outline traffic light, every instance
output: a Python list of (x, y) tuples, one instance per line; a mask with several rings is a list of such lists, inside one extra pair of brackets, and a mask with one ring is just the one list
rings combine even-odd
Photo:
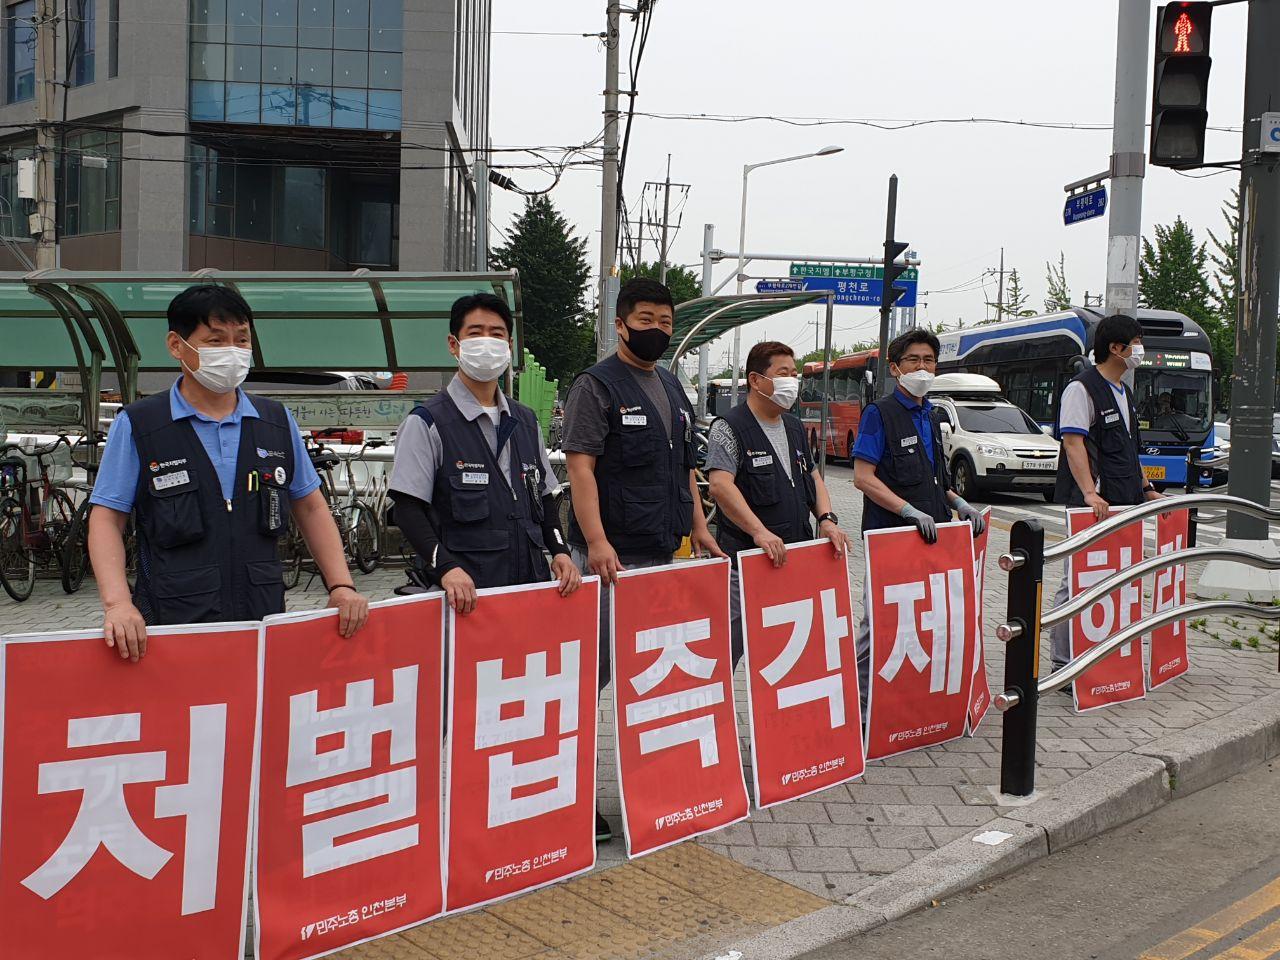
[(1208, 102), (1207, 97), (1211, 59), (1209, 55), (1212, 6), (1209, 2), (1177, 2), (1158, 8), (1156, 20), (1150, 145), (1150, 164), (1174, 167), (1196, 166), (1203, 163)]
[(882, 305), (890, 307), (907, 291), (893, 286), (894, 281), (909, 268), (906, 264), (896, 262), (898, 256), (908, 249), (909, 243), (893, 241), (885, 243), (885, 252), (883, 269)]

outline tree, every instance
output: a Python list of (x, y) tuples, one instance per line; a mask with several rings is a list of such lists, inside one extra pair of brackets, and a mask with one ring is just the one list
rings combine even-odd
[[(701, 296), (701, 280), (693, 271), (680, 266), (668, 264), (666, 279), (666, 284), (671, 291), (676, 305)], [(661, 272), (661, 263), (651, 263), (642, 260), (634, 268), (628, 265), (621, 268), (620, 277), (622, 283), (637, 276), (647, 277), (655, 280), (659, 279)]]
[(519, 270), (523, 311), (524, 346), (546, 367), (550, 378), (566, 382), (594, 361), (594, 327), (588, 294), (588, 283), (591, 273), (585, 252), (586, 240), (575, 236), (571, 226), (546, 195), (527, 197), (524, 210), (511, 224), (508, 243), (493, 250), (490, 257), (493, 268)]
[(1044, 307), (1047, 313), (1071, 309), (1071, 297), (1068, 283), (1065, 276), (1065, 254), (1060, 251), (1059, 261), (1056, 266), (1046, 260), (1046, 296), (1044, 300)]
[[(1210, 295), (1217, 321), (1216, 327), (1210, 334), (1214, 349), (1214, 362), (1224, 386), (1229, 384), (1234, 362), (1235, 332), (1238, 315), (1239, 293), (1239, 236), (1240, 214), (1238, 189), (1233, 189), (1230, 200), (1223, 205), (1222, 213), (1227, 225), (1226, 237), (1221, 239), (1211, 230), (1207, 231), (1214, 248), (1208, 258), (1214, 264), (1213, 286)], [(1280, 370), (1280, 358), (1276, 367)]]
[[(862, 341), (851, 346), (839, 347), (832, 345), (832, 358), (838, 358), (845, 355), (877, 348), (878, 344), (872, 341)], [(816, 349), (807, 353), (801, 357), (797, 357), (796, 364), (802, 370), (805, 364), (813, 362), (819, 362), (824, 360), (824, 349)]]
[(996, 317), (981, 322), (985, 324), (994, 323), (1013, 318), (1035, 316), (1035, 310), (1026, 308), (1029, 297), (1022, 285), (1018, 272), (1015, 267), (1008, 272), (1008, 281), (1004, 290), (1003, 303), (999, 301), (987, 302), (987, 306), (996, 310)]

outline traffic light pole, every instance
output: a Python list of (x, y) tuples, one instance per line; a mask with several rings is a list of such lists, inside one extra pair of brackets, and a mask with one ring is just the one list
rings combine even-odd
[[(1229, 493), (1266, 505), (1270, 500), (1270, 471), (1277, 340), (1278, 288), (1280, 281), (1280, 155), (1261, 152), (1260, 116), (1280, 102), (1280, 57), (1276, 57), (1275, 40), (1280, 34), (1280, 0), (1249, 0), (1240, 200), (1239, 256), (1240, 268), (1236, 346), (1231, 395), (1232, 453), (1229, 477)], [(1233, 512), (1228, 515), (1228, 540), (1268, 541), (1268, 522)]]
[(898, 178), (894, 173), (889, 179), (881, 297), (879, 339), (879, 349), (876, 367), (876, 382), (874, 386), (876, 396), (887, 395), (887, 349), (889, 341), (890, 323), (895, 299), (892, 283), (893, 276), (892, 266), (898, 252), (895, 240)]
[(1137, 309), (1143, 183), (1145, 159), (1148, 55), (1150, 24), (1150, 0), (1119, 0), (1113, 139), (1110, 173), (1109, 222), (1106, 286), (1106, 312), (1126, 314), (1135, 317)]

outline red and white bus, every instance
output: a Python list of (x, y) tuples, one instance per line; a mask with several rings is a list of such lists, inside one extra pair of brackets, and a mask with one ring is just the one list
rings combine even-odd
[(831, 366), (826, 429), (821, 425), (825, 364), (820, 361), (805, 364), (800, 389), (800, 414), (809, 438), (810, 448), (816, 459), (820, 450), (819, 437), (825, 437), (828, 459), (849, 459), (858, 428), (862, 407), (874, 397), (869, 376), (874, 374), (878, 350), (874, 349), (846, 355), (833, 360)]

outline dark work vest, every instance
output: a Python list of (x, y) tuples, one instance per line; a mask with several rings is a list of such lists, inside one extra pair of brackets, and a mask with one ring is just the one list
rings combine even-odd
[[(622, 557), (659, 557), (672, 554), (691, 531), (693, 511), (692, 493), (689, 488), (689, 472), (695, 466), (692, 444), (692, 412), (688, 400), (674, 375), (659, 367), (655, 369), (667, 393), (672, 417), (670, 442), (656, 410), (626, 365), (614, 354), (581, 374), (593, 377), (609, 391), (610, 401), (608, 430), (602, 455), (597, 456), (594, 471), (604, 532), (615, 551)], [(570, 526), (570, 541), (581, 546), (587, 542), (574, 514)]]
[(543, 481), (537, 419), (531, 409), (508, 398), (509, 413), (502, 414), (497, 431), (498, 449), (509, 448), (509, 474), (504, 477), (478, 422), (466, 419), (446, 390), (414, 409), (413, 413), (438, 430), (443, 450), (442, 462), (437, 466), (432, 495), (432, 512), (439, 525), (438, 534), (442, 545), (455, 557), (479, 588), (494, 587), (546, 581), (550, 576), (541, 526)]
[[(897, 495), (938, 522), (949, 522), (953, 518), (945, 496), (949, 486), (941, 434), (935, 418), (929, 420), (935, 462), (931, 464), (912, 416), (894, 394), (878, 399), (873, 405), (880, 411), (884, 438), (883, 454), (874, 475)], [(864, 497), (862, 530), (910, 526), (910, 522), (874, 503), (870, 497)]]
[[(813, 467), (804, 430), (799, 418), (786, 412), (782, 416), (789, 447), (790, 475), (778, 460), (776, 451), (745, 401), (729, 411), (723, 419), (733, 432), (739, 451), (739, 463), (734, 480), (747, 505), (766, 528), (788, 544), (812, 539), (811, 511), (816, 500), (816, 486), (812, 476)], [(736, 560), (736, 551), (753, 548), (754, 541), (721, 511), (717, 526), (717, 541), (723, 550)]]
[(249, 397), (260, 418), (243, 417), (231, 501), (225, 501), (214, 466), (188, 418), (172, 420), (170, 394), (167, 390), (126, 406), (140, 466), (134, 513), (137, 528), (138, 556), (134, 601), (148, 624), (156, 625), (255, 620), (285, 611), (284, 588), (276, 541), (287, 531), (290, 509), (288, 488), (295, 474), (293, 429), (282, 404), (260, 396)]
[[(1085, 442), (1091, 474), (1099, 483), (1099, 494), (1111, 505), (1130, 505), (1142, 503), (1145, 482), (1139, 457), (1141, 434), (1132, 395), (1127, 386), (1122, 384), (1132, 430), (1127, 429), (1112, 386), (1095, 367), (1089, 367), (1072, 380), (1082, 383), (1093, 404), (1095, 415)], [(1072, 475), (1064, 447), (1060, 453), (1055, 488), (1055, 502), (1072, 506), (1085, 506), (1084, 495)], [(1061, 437), (1059, 428), (1054, 431)]]

